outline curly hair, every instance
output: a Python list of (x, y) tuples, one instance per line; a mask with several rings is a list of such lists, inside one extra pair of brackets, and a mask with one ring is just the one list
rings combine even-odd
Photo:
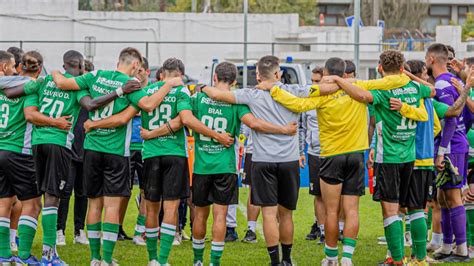
[(39, 70), (40, 70), (43, 64), (43, 58), (41, 54), (39, 52), (35, 51), (30, 51), (25, 53), (22, 57), (22, 68), (23, 72), (28, 73), (35, 73)]
[(395, 72), (400, 71), (400, 70), (403, 66), (405, 62), (405, 58), (403, 54), (401, 52), (393, 50), (387, 50), (389, 51), (385, 51), (381, 54), (379, 58), (379, 62), (385, 72), (390, 72), (388, 73)]

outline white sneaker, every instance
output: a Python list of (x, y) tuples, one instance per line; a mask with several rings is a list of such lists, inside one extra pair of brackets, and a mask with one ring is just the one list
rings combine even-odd
[(64, 234), (62, 230), (57, 230), (57, 238), (56, 245), (59, 246), (65, 246), (66, 244), (66, 239)]
[(10, 248), (12, 252), (16, 252), (18, 251), (18, 247), (16, 243), (17, 242), (10, 242)]
[(173, 243), (173, 246), (177, 246), (181, 245), (182, 241), (182, 235), (180, 233), (176, 232)]
[(185, 231), (184, 230), (180, 233), (182, 233), (182, 240), (187, 241), (192, 239), (187, 235)]
[(353, 266), (352, 260), (346, 259), (341, 259), (341, 261), (340, 265), (343, 266)]
[(474, 247), (469, 247), (468, 252), (469, 258), (474, 259)]
[(90, 266), (100, 266), (101, 265), (101, 261), (96, 259), (95, 259), (90, 262)]
[(337, 260), (335, 261), (329, 260), (326, 258), (321, 261), (321, 266), (339, 266), (339, 264)]
[(85, 232), (83, 231), (85, 230), (80, 230), (79, 233), (79, 235), (76, 235), (74, 238), (74, 244), (78, 244), (89, 245), (89, 242)]
[(429, 252), (433, 252), (440, 248), (442, 246), (434, 244), (430, 242), (430, 243), (427, 244), (427, 251)]
[(133, 237), (133, 242), (135, 245), (144, 246), (146, 245), (146, 242), (144, 238), (140, 235), (136, 236)]
[(103, 260), (102, 260), (100, 264), (100, 266), (119, 266), (119, 265), (114, 259), (111, 264), (109, 264)]
[(153, 261), (149, 261), (147, 265), (148, 266), (161, 266), (159, 262), (155, 260), (151, 260)]
[(197, 261), (197, 262), (192, 265), (194, 266), (204, 266), (202, 262), (201, 261)]

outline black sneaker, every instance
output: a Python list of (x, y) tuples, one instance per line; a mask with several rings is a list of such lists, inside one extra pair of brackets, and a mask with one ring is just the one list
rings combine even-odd
[(321, 232), (319, 226), (317, 222), (316, 222), (312, 225), (310, 233), (306, 235), (306, 240), (314, 240), (318, 239), (321, 235)]
[(439, 261), (443, 260), (449, 257), (453, 254), (452, 252), (448, 254), (446, 254), (439, 252), (434, 252), (432, 258), (438, 261)]
[(325, 235), (323, 234), (322, 233), (318, 242), (318, 245), (325, 244)]
[(131, 240), (133, 239), (127, 235), (123, 229), (122, 225), (121, 227), (120, 225), (117, 239), (118, 241)]
[(245, 236), (242, 240), (242, 242), (249, 243), (257, 243), (257, 237), (256, 233), (249, 229), (246, 232)]
[(238, 240), (238, 235), (236, 231), (235, 232), (235, 228), (230, 228), (228, 227), (226, 232), (226, 236), (224, 241), (227, 242), (234, 242)]
[(339, 239), (338, 240), (342, 242), (344, 237), (343, 236), (343, 231), (339, 231)]
[(463, 256), (455, 254), (451, 254), (451, 255), (443, 259), (439, 260), (440, 262), (447, 263), (465, 263), (470, 262), (470, 259), (468, 255), (467, 256)]

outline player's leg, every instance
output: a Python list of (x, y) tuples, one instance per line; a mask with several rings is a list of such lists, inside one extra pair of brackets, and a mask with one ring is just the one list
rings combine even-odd
[(76, 175), (74, 185), (74, 243), (89, 245), (89, 241), (84, 230), (85, 226), (85, 220), (87, 212), (87, 197), (85, 192), (84, 183), (83, 162), (78, 162), (72, 161), (72, 164), (76, 170)]
[(118, 239), (119, 241), (128, 240), (132, 240), (132, 238), (127, 235), (123, 228), (123, 224), (126, 214), (130, 197), (123, 197), (120, 204), (120, 211), (119, 209), (120, 214), (119, 225), (119, 230)]
[(226, 232), (226, 219), (228, 206), (224, 205), (214, 204), (213, 207), (213, 221), (212, 232), (211, 255), (211, 265), (220, 265), (220, 260), (222, 256), (224, 248), (224, 240)]
[[(2, 173), (0, 173), (0, 262), (3, 266), (3, 263), (10, 263), (12, 258), (12, 252), (10, 246), (10, 218), (13, 202), (14, 204), (15, 199), (14, 195), (8, 196), (8, 194), (14, 194), (7, 182), (5, 175)], [(9, 192), (11, 193), (4, 193)]]
[(278, 217), (278, 181), (277, 172), (278, 167), (276, 163), (252, 162), (251, 179), (252, 184), (251, 189), (251, 200), (254, 205), (262, 207), (263, 226), (263, 230), (268, 253), (271, 261), (271, 265), (280, 265), (279, 245), (278, 247), (280, 237), (279, 232)]
[(342, 188), (342, 184), (331, 184), (325, 181), (324, 178), (321, 178), (320, 182), (322, 197), (326, 211), (325, 230), (325, 237), (326, 245), (324, 249), (325, 254), (328, 261), (333, 261), (337, 262), (338, 258), (338, 251), (337, 244), (339, 237), (339, 230), (338, 226), (339, 216), (340, 201)]
[(317, 204), (321, 203), (322, 205), (322, 200), (318, 202), (317, 196), (321, 197), (319, 181), (320, 165), (320, 157), (308, 154), (309, 180), (310, 178), (309, 194), (314, 196), (313, 206), (314, 208), (314, 222), (311, 229), (310, 233), (306, 236), (306, 240), (315, 240), (321, 236), (321, 226), (324, 231), (324, 222), (325, 214), (321, 214), (318, 212), (318, 208), (322, 208)]
[(140, 193), (137, 197), (139, 198), (138, 211), (138, 215), (136, 221), (135, 229), (134, 233), (133, 242), (138, 245), (146, 245), (146, 242), (144, 238), (145, 229), (146, 213), (146, 203), (144, 195), (144, 190), (145, 184), (143, 170), (143, 163), (141, 151), (133, 151), (130, 158), (131, 174), (131, 178), (134, 179), (135, 173), (138, 178)]
[[(207, 175), (193, 174), (192, 198), (192, 202), (195, 207), (195, 214), (193, 222), (192, 232), (193, 240), (192, 238), (193, 245), (193, 249), (194, 257), (193, 261), (195, 265), (198, 265), (204, 261), (203, 256), (205, 248), (205, 241), (207, 225), (207, 221), (209, 216), (210, 210), (210, 206), (212, 203), (209, 199), (210, 190), (212, 186), (212, 175)], [(226, 215), (224, 214), (224, 220)], [(224, 226), (225, 228), (225, 221)], [(225, 238), (225, 231), (224, 236)]]
[(22, 206), (21, 201), (20, 201), (15, 197), (10, 216), (10, 245), (13, 252), (14, 252), (18, 251), (17, 242), (17, 235), (18, 225), (19, 219), (21, 215)]
[(64, 188), (61, 194), (58, 210), (57, 235), (57, 245), (62, 246), (66, 245), (65, 233), (66, 229), (66, 224), (69, 211), (70, 200), (74, 186), (76, 177), (76, 173), (77, 169), (76, 170), (75, 165), (72, 161), (68, 173), (68, 179)]
[(146, 235), (146, 243), (148, 255), (148, 258), (150, 262), (154, 261), (158, 261), (157, 248), (158, 237), (159, 231), (158, 216), (160, 211), (161, 205), (161, 201), (156, 201), (146, 200), (146, 221), (145, 225)]
[(246, 204), (247, 206), (247, 230), (242, 242), (251, 243), (256, 243), (257, 239), (256, 230), (258, 217), (260, 213), (260, 207), (256, 206), (251, 203), (251, 175), (252, 157), (252, 153), (246, 153), (245, 156), (244, 167), (244, 171), (245, 177), (241, 182), (249, 187), (249, 193)]
[[(319, 191), (315, 193), (319, 193), (319, 195), (315, 196), (316, 205), (317, 213), (317, 217), (319, 224), (319, 228), (321, 233), (320, 240), (317, 244), (324, 244), (325, 242), (325, 227), (324, 225), (326, 221), (326, 210), (321, 195), (320, 185), (318, 185)], [(318, 183), (320, 183), (319, 180), (318, 178)]]
[(228, 206), (227, 210), (226, 221), (226, 233), (225, 242), (234, 242), (238, 240), (238, 234), (236, 230), (237, 226), (237, 208), (238, 208), (237, 204), (233, 204)]

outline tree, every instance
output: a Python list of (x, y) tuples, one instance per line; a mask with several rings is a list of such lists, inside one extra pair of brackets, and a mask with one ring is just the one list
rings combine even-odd
[(474, 39), (474, 13), (468, 13), (466, 19), (465, 23), (462, 26), (462, 35), (463, 41), (465, 41), (469, 39)]

